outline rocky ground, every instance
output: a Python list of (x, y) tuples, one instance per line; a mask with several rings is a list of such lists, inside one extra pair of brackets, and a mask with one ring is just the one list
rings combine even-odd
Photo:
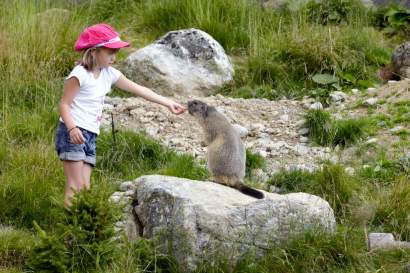
[[(240, 99), (224, 97), (220, 95), (216, 95), (200, 99), (211, 105), (216, 106), (218, 110), (225, 114), (232, 123), (236, 125), (243, 135), (243, 141), (248, 149), (263, 156), (267, 162), (266, 170), (257, 176), (262, 177), (268, 176), (282, 168), (289, 169), (295, 168), (309, 170), (315, 169), (324, 160), (338, 161), (341, 157), (340, 150), (327, 147), (322, 147), (312, 144), (307, 137), (308, 130), (304, 126), (303, 116), (308, 108), (319, 108), (323, 106), (309, 97), (301, 101), (283, 99), (278, 101), (270, 101), (263, 99)], [(111, 113), (116, 128), (121, 130), (142, 131), (170, 148), (180, 152), (191, 154), (200, 160), (205, 158), (206, 148), (203, 142), (203, 132), (193, 117), (187, 113), (177, 116), (169, 112), (166, 108), (139, 98), (129, 98), (107, 97), (102, 125), (104, 130), (111, 130)], [(353, 90), (349, 94), (337, 92), (332, 94), (330, 98), (330, 105), (328, 109), (335, 118), (348, 118), (382, 114), (388, 117), (393, 104), (399, 101), (409, 102), (409, 80), (404, 80), (399, 82), (391, 82), (378, 88), (370, 88), (364, 91)], [(376, 135), (367, 138), (362, 141), (387, 146), (399, 140), (398, 131), (409, 132), (409, 124), (399, 122), (391, 128), (381, 126)], [(175, 96), (175, 100), (185, 105), (191, 98)], [(345, 158), (354, 155), (347, 149), (342, 153)]]

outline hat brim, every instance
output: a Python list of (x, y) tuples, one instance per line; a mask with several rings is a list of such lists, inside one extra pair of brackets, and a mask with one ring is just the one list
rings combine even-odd
[(118, 48), (128, 47), (130, 44), (127, 42), (121, 41), (117, 41), (119, 42), (115, 42), (103, 45), (103, 47), (114, 49), (120, 49)]

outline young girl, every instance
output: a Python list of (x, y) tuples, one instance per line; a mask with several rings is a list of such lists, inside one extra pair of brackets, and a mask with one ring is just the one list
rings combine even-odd
[(96, 163), (96, 138), (99, 132), (105, 95), (110, 91), (112, 85), (141, 97), (149, 101), (165, 106), (174, 114), (182, 114), (186, 108), (170, 99), (159, 95), (147, 88), (137, 84), (127, 78), (118, 70), (112, 67), (116, 54), (120, 48), (129, 46), (129, 43), (122, 41), (115, 30), (107, 24), (98, 24), (87, 28), (81, 33), (75, 44), (75, 51), (83, 51), (83, 56), (81, 61), (72, 71), (66, 79), (60, 105), (60, 120), (56, 134), (56, 149), (59, 157), (62, 161), (66, 178), (65, 195), (64, 202), (67, 207), (71, 204), (71, 198), (74, 194), (82, 189), (90, 187), (90, 178), (92, 170)]

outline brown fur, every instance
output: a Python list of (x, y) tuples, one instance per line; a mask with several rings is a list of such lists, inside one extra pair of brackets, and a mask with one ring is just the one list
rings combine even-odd
[(197, 118), (205, 133), (205, 141), (208, 146), (207, 159), (208, 157), (208, 167), (214, 177), (215, 182), (238, 189), (243, 193), (259, 199), (264, 197), (263, 193), (247, 186), (243, 184), (245, 173), (246, 155), (245, 148), (240, 138), (239, 134), (229, 122), (224, 115), (218, 112), (214, 107), (210, 106), (203, 102), (196, 100), (188, 101), (188, 110), (190, 114)]

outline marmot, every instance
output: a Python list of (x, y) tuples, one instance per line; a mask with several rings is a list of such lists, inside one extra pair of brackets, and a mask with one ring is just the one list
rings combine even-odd
[(245, 148), (236, 129), (230, 124), (226, 117), (215, 109), (215, 107), (209, 106), (205, 103), (198, 100), (193, 100), (188, 102), (188, 112), (198, 120), (205, 133), (205, 141), (208, 146), (207, 156), (208, 162), (208, 168), (213, 175), (215, 182), (235, 188), (247, 195), (260, 199), (264, 198), (264, 193), (244, 185), (243, 182), (245, 176), (246, 158)]

